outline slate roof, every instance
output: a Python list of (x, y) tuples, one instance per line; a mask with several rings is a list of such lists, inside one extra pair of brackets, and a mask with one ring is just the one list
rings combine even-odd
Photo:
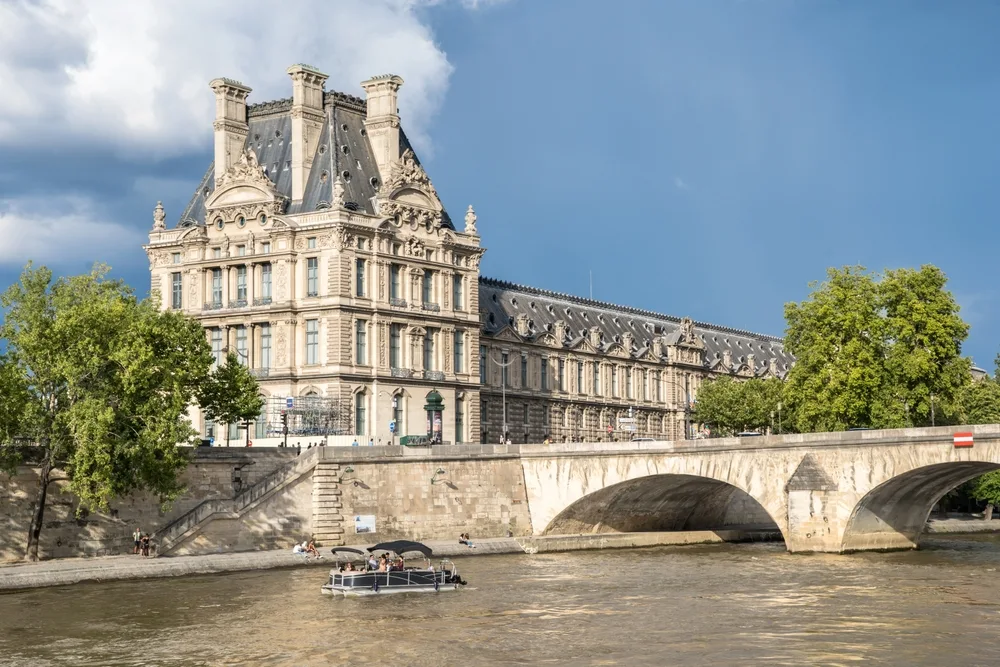
[[(373, 200), (380, 185), (378, 168), (364, 126), (366, 107), (365, 100), (339, 92), (327, 91), (324, 98), (324, 110), (327, 120), (322, 129), (301, 202), (291, 202), (286, 213), (291, 214), (311, 212), (329, 207), (334, 179), (339, 175), (345, 187), (344, 197), (347, 208), (375, 215)], [(260, 163), (280, 194), (291, 198), (291, 98), (286, 98), (247, 106), (249, 131), (245, 147), (253, 149)], [(178, 226), (205, 225), (205, 202), (214, 189), (214, 162), (208, 168), (191, 200), (179, 218)], [(400, 153), (412, 147), (404, 132), (400, 130)], [(446, 211), (442, 214), (444, 227), (455, 229)]]
[[(529, 340), (551, 332), (556, 320), (563, 320), (568, 328), (566, 342), (571, 348), (596, 325), (602, 332), (602, 352), (623, 340), (624, 334), (631, 333), (634, 340), (633, 357), (641, 357), (652, 344), (653, 338), (660, 336), (668, 345), (680, 336), (680, 317), (563, 294), (484, 277), (479, 278), (480, 310), (484, 312), (483, 332), (490, 337), (509, 327), (513, 328), (516, 316), (523, 314), (528, 316), (530, 324)], [(733, 366), (738, 369), (749, 354), (754, 354), (758, 375), (766, 373), (770, 360), (776, 360), (778, 373), (783, 376), (795, 359), (784, 350), (781, 338), (702, 322), (695, 322), (695, 333), (704, 344), (706, 365), (711, 368), (719, 367), (726, 349), (732, 352)]]

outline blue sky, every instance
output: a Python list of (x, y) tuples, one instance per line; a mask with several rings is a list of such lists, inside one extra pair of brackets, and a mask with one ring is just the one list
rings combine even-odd
[[(256, 89), (250, 101), (288, 96), (287, 65), (304, 60), (332, 74), (329, 88), (360, 94), (357, 81), (390, 70), (407, 79), (400, 95), (404, 126), (415, 137), (422, 159), (453, 218), (473, 203), (486, 247), (483, 275), (586, 296), (592, 271), (595, 298), (767, 333), (783, 332), (783, 303), (806, 298), (808, 281), (822, 279), (826, 267), (860, 263), (875, 269), (935, 264), (943, 268), (973, 330), (964, 351), (989, 370), (1000, 347), (999, 272), (990, 259), (998, 240), (1000, 152), (1000, 3), (974, 0), (952, 3), (925, 1), (721, 0), (592, 2), (588, 0), (340, 0), (328, 3), (289, 0), (286, 15), (263, 27), (255, 12), (210, 32), (211, 12), (195, 2), (137, 3), (124, 17), (106, 0), (79, 9), (69, 0), (0, 0), (0, 127), (0, 285), (9, 284), (32, 256), (66, 272), (80, 271), (96, 260), (106, 261), (142, 291), (149, 281), (141, 244), (157, 199), (162, 199), (172, 223), (211, 159), (212, 76), (236, 76)], [(380, 25), (386, 37), (374, 45), (363, 41)], [(307, 32), (293, 44), (282, 39), (293, 27)], [(312, 10), (328, 19), (301, 25)]]

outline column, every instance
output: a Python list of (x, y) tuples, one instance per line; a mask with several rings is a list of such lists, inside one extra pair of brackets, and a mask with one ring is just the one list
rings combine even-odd
[(255, 283), (256, 285), (256, 265), (253, 261), (246, 264), (247, 280), (247, 304), (251, 306), (253, 305), (256, 292)]

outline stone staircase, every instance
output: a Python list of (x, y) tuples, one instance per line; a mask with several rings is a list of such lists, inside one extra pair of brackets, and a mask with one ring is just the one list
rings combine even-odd
[(339, 464), (321, 461), (316, 466), (313, 476), (312, 505), (312, 533), (315, 540), (323, 546), (343, 545), (345, 532), (341, 491), (341, 473)]
[[(189, 511), (155, 532), (152, 536), (158, 556), (166, 555), (189, 538), (196, 534), (208, 523), (218, 518), (239, 519), (259, 505), (316, 468), (319, 460), (320, 448), (313, 448), (302, 453), (294, 461), (279, 468), (231, 499), (212, 499), (204, 501)], [(335, 473), (339, 466), (334, 465)]]

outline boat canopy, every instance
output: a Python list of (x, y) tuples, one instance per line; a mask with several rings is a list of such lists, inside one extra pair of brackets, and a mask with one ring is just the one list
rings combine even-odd
[(390, 551), (400, 555), (410, 552), (418, 552), (427, 557), (431, 557), (433, 553), (432, 549), (422, 543), (404, 540), (393, 541), (380, 543), (368, 548), (368, 552), (383, 551)]
[(347, 547), (335, 547), (331, 549), (331, 553), (348, 553), (353, 554), (364, 555), (364, 551), (358, 549)]

